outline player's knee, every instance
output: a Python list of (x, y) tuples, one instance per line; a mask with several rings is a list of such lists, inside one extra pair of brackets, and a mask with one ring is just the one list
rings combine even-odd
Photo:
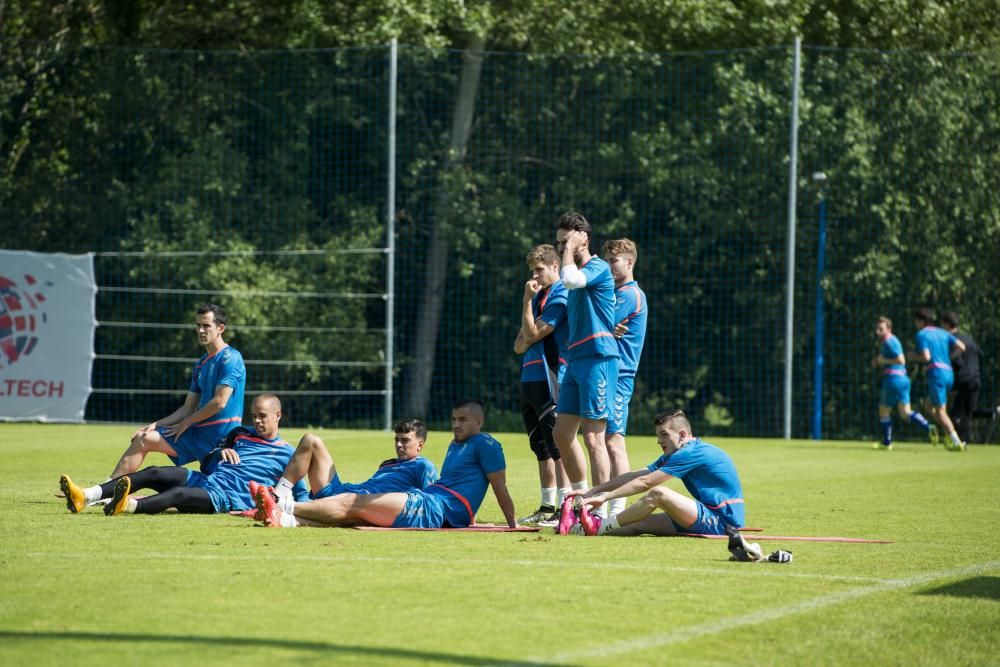
[(669, 492), (665, 487), (658, 486), (649, 490), (643, 499), (656, 506), (662, 506), (666, 501), (669, 495)]
[(325, 447), (323, 440), (317, 435), (308, 432), (303, 435), (299, 442), (298, 447), (301, 450), (314, 451), (322, 447)]

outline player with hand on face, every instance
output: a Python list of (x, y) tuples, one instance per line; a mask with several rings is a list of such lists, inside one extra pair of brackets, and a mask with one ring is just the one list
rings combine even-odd
[(542, 244), (532, 249), (525, 258), (533, 276), (525, 283), (520, 328), (514, 344), (514, 353), (523, 354), (520, 382), (522, 416), (530, 446), (537, 459), (541, 492), (540, 506), (534, 513), (519, 520), (520, 524), (535, 525), (550, 522), (555, 526), (556, 509), (570, 488), (553, 435), (559, 384), (565, 368), (564, 358), (568, 329), (566, 322), (567, 291), (559, 279), (559, 259), (553, 246)]

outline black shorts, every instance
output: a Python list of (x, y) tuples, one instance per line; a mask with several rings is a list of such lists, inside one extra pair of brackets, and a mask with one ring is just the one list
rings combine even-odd
[(521, 382), (521, 406), (522, 416), (531, 448), (539, 461), (551, 460), (559, 460), (560, 456), (554, 441), (553, 432), (556, 417), (555, 404), (552, 399), (547, 381)]

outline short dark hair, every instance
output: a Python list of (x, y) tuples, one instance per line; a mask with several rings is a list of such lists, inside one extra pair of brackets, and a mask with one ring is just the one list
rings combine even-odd
[(415, 432), (419, 440), (426, 440), (427, 436), (427, 427), (422, 421), (415, 419), (404, 419), (396, 423), (393, 428), (395, 434), (405, 434), (411, 432)]
[(226, 322), (226, 317), (225, 310), (220, 305), (209, 303), (200, 306), (197, 310), (197, 315), (202, 315), (210, 312), (213, 313), (215, 323), (224, 325)]
[(914, 310), (913, 315), (913, 319), (923, 322), (926, 326), (934, 323), (934, 315), (932, 310), (928, 307), (919, 307)]
[(684, 427), (690, 434), (691, 428), (690, 423), (683, 410), (678, 409), (658, 413), (654, 418), (654, 428), (665, 423), (672, 422), (676, 420), (681, 420), (680, 426)]
[(945, 326), (949, 328), (953, 328), (957, 329), (959, 325), (959, 317), (957, 313), (953, 311), (947, 311), (941, 314), (941, 321)]
[(471, 397), (462, 397), (453, 403), (452, 409), (455, 410), (470, 406), (474, 406), (478, 408), (485, 417), (486, 413), (485, 407), (479, 399)]
[(587, 232), (588, 237), (592, 236), (592, 226), (582, 214), (575, 212), (567, 212), (560, 216), (555, 225), (556, 230), (579, 231)]

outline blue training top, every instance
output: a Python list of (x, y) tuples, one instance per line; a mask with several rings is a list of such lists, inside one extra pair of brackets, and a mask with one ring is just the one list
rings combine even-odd
[(586, 285), (581, 288), (569, 290), (567, 306), (569, 329), (567, 348), (567, 357), (568, 361), (594, 356), (619, 358), (618, 345), (612, 333), (615, 325), (615, 290), (614, 281), (610, 267), (607, 262), (593, 255), (581, 269), (586, 279)]
[(648, 307), (645, 293), (639, 287), (636, 281), (630, 281), (625, 283), (616, 290), (616, 296), (615, 319), (617, 324), (625, 324), (629, 329), (622, 338), (616, 339), (620, 355), (619, 370), (619, 378), (626, 376), (634, 376), (637, 371), (646, 333)]
[[(897, 337), (890, 333), (883, 340), (880, 349), (880, 355), (886, 359), (894, 359), (903, 354), (903, 348), (901, 343)], [(883, 374), (888, 375), (906, 375), (906, 368), (904, 364), (893, 363), (889, 365), (883, 366)]]
[(233, 429), (240, 426), (243, 416), (246, 370), (243, 359), (239, 351), (228, 345), (216, 353), (203, 355), (194, 366), (189, 391), (200, 395), (198, 409), (204, 407), (214, 396), (217, 385), (231, 386), (233, 392), (225, 406), (214, 415), (192, 426), (198, 433), (199, 439), (217, 442)]
[(667, 474), (682, 480), (686, 488), (695, 499), (717, 514), (729, 525), (742, 528), (745, 524), (745, 510), (741, 484), (734, 463), (727, 453), (715, 446), (696, 438), (689, 441), (680, 449), (669, 455), (663, 455), (646, 467), (649, 472), (660, 470)]
[(487, 475), (506, 469), (506, 464), (502, 446), (497, 440), (487, 433), (480, 433), (462, 442), (452, 441), (449, 446), (442, 466), (440, 480), (426, 489), (426, 493), (432, 494), (441, 498), (445, 508), (445, 519), (448, 525), (454, 527), (464, 527), (474, 523), (476, 513), (484, 500), (489, 484)]
[[(207, 489), (217, 512), (252, 509), (256, 505), (249, 492), (248, 484), (252, 480), (265, 485), (275, 485), (280, 478), (294, 451), (294, 447), (279, 437), (268, 439), (261, 438), (254, 430), (236, 436), (233, 445), (241, 460), (236, 465), (221, 460), (212, 473), (204, 478), (205, 482), (192, 485)], [(295, 500), (301, 502), (308, 500), (309, 495), (305, 483), (301, 480), (292, 487)]]
[[(539, 292), (532, 297), (532, 308), (535, 318), (552, 326), (553, 330), (549, 335), (531, 345), (522, 358), (521, 382), (543, 381), (547, 379), (546, 365), (552, 366), (553, 360), (555, 364), (553, 370), (557, 370), (561, 359), (565, 357), (566, 342), (568, 337), (567, 314), (567, 301), (568, 291), (560, 280)], [(555, 348), (549, 343), (549, 339), (554, 339)], [(555, 361), (550, 357), (555, 354)], [(548, 360), (546, 352), (550, 352)]]
[(958, 339), (951, 333), (938, 327), (926, 326), (916, 333), (917, 350), (921, 353), (925, 350), (930, 350), (930, 360), (927, 367), (929, 372), (937, 370), (952, 370), (950, 355), (950, 348), (956, 344)]
[(351, 492), (375, 494), (380, 493), (401, 492), (412, 488), (423, 489), (436, 481), (438, 476), (436, 467), (431, 461), (421, 456), (404, 461), (390, 459), (381, 463), (377, 471), (367, 480), (360, 484), (345, 484), (344, 487), (351, 487)]

